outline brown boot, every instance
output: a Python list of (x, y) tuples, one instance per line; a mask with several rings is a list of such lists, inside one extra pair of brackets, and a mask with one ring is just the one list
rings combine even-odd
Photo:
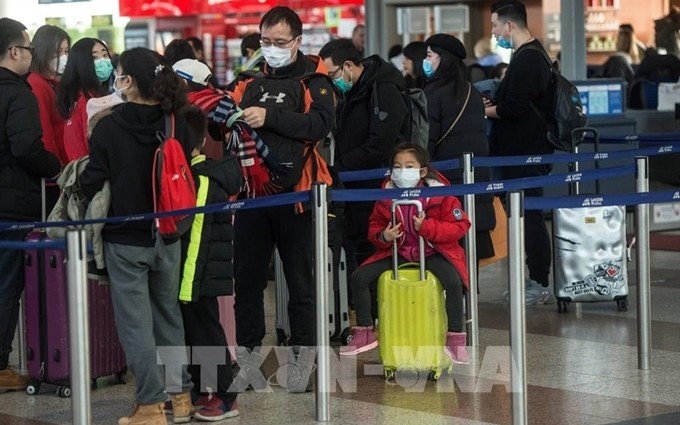
[(132, 414), (128, 417), (121, 417), (118, 422), (118, 425), (167, 425), (167, 421), (165, 415), (163, 407), (164, 403), (156, 403), (152, 404), (134, 405)]
[(30, 381), (29, 377), (25, 375), (21, 375), (13, 368), (8, 366), (8, 367), (0, 371), (0, 393), (11, 390), (25, 390), (28, 385), (29, 385)]
[(178, 423), (186, 423), (191, 421), (193, 415), (196, 411), (196, 408), (192, 404), (190, 392), (187, 392), (175, 395), (171, 395), (172, 405), (173, 422), (177, 424)]

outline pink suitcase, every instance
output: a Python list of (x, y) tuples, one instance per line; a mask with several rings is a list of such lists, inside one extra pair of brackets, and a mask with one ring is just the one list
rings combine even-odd
[[(25, 252), (25, 317), (27, 370), (32, 383), (26, 390), (29, 395), (37, 393), (42, 383), (46, 383), (58, 385), (57, 394), (62, 397), (70, 397), (69, 383), (70, 379), (67, 285), (65, 258), (65, 251), (58, 249), (46, 249), (42, 250), (30, 249)], [(124, 353), (119, 341), (115, 325), (113, 307), (108, 283), (88, 279), (89, 337), (91, 376), (94, 386), (96, 378), (115, 375), (117, 383), (124, 383), (127, 370)], [(28, 241), (42, 241), (47, 237), (41, 232), (34, 232), (28, 235)]]

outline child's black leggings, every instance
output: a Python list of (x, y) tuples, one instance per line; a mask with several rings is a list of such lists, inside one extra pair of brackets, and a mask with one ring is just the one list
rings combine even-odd
[[(463, 332), (463, 302), (462, 281), (456, 268), (440, 254), (437, 253), (426, 257), (426, 269), (438, 277), (446, 294), (446, 311), (448, 319), (448, 330), (454, 332)], [(370, 285), (377, 285), (378, 278), (384, 271), (392, 269), (392, 256), (370, 264), (358, 267), (351, 277), (352, 294), (357, 318), (357, 326), (372, 326)], [(407, 262), (403, 257), (399, 256), (399, 264)]]

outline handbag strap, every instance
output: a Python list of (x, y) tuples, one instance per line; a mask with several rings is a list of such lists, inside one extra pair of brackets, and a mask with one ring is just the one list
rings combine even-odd
[(460, 119), (468, 104), (471, 92), (472, 85), (468, 81), (468, 90), (466, 98), (463, 106), (459, 112), (457, 116), (451, 125), (447, 130), (443, 136), (435, 143), (435, 146), (440, 144), (443, 140), (447, 138), (457, 123)]

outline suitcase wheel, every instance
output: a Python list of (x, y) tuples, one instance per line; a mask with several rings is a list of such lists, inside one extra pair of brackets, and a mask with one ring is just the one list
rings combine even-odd
[(340, 341), (342, 345), (348, 345), (351, 340), (351, 329), (349, 328), (345, 328), (341, 333), (340, 337)]
[(433, 381), (438, 381), (441, 376), (442, 372), (442, 370), (433, 370), (435, 371), (430, 371), (428, 375), (428, 380)]
[(58, 386), (56, 393), (59, 397), (64, 398), (70, 398), (71, 396), (71, 389), (68, 387), (64, 386), (60, 386), (59, 388)]
[(126, 371), (125, 371), (115, 375), (114, 382), (114, 384), (118, 385), (121, 384), (126, 384), (127, 382), (126, 375), (127, 377), (127, 375)]
[(38, 393), (40, 387), (40, 383), (38, 382), (32, 382), (32, 383), (28, 385), (26, 389), (26, 393), (29, 395), (34, 395)]
[(280, 346), (287, 346), (288, 344), (288, 338), (285, 333), (283, 329), (278, 329), (277, 327), (276, 331), (277, 337), (277, 345)]
[(620, 311), (628, 311), (628, 301), (627, 297), (625, 298), (623, 298), (616, 301), (617, 303), (617, 310)]
[(393, 369), (384, 368), (384, 375), (386, 380), (389, 381), (394, 380), (395, 376), (395, 370)]
[(567, 313), (568, 311), (568, 307), (569, 303), (565, 301), (558, 300), (557, 302), (558, 310), (559, 313)]

